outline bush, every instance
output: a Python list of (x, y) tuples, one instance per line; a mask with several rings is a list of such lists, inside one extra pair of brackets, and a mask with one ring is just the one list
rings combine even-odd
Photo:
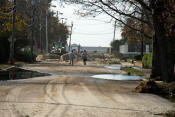
[(143, 67), (146, 68), (152, 68), (152, 53), (148, 54), (145, 54), (142, 59)]
[(36, 53), (32, 53), (34, 54), (32, 55), (31, 51), (27, 50), (23, 51), (21, 51), (16, 54), (16, 58), (18, 61), (29, 62), (30, 63), (36, 61), (37, 54)]
[(8, 62), (9, 59), (10, 47), (8, 40), (8, 37), (2, 37), (0, 32), (0, 63), (3, 63)]
[(135, 58), (133, 59), (138, 60), (142, 60), (142, 56), (141, 55), (137, 55), (133, 57)]

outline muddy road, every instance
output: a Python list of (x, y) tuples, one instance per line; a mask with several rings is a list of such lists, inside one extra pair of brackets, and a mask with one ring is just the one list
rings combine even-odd
[[(175, 105), (167, 100), (158, 96), (150, 94), (142, 94), (133, 92), (134, 88), (138, 85), (139, 81), (120, 81), (97, 79), (93, 78), (85, 74), (90, 74), (113, 73), (123, 74), (124, 72), (117, 70), (113, 70), (105, 68), (101, 65), (95, 64), (93, 63), (83, 67), (80, 63), (74, 66), (69, 66), (69, 64), (53, 62), (48, 62), (32, 65), (27, 65), (23, 68), (45, 72), (50, 72), (54, 74), (52, 76), (27, 79), (22, 80), (6, 81), (0, 82), (0, 117), (60, 117), (162, 117), (161, 113), (165, 112), (169, 110), (173, 110)], [(85, 75), (76, 76), (70, 74), (74, 74), (76, 73), (80, 73)], [(60, 72), (65, 74), (57, 74)], [(69, 74), (66, 73), (69, 72)]]

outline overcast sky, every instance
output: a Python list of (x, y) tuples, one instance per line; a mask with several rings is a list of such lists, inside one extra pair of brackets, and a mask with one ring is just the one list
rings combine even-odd
[[(110, 21), (110, 17), (106, 15), (102, 15), (94, 18), (92, 17), (88, 17), (84, 18), (76, 15), (74, 13), (75, 6), (71, 5), (65, 5), (65, 7), (64, 8), (59, 6), (58, 2), (59, 1), (51, 3), (56, 6), (58, 7), (54, 8), (53, 8), (55, 12), (58, 11), (63, 13), (63, 15), (59, 15), (59, 17), (66, 18), (68, 19), (63, 21), (66, 22), (67, 25), (71, 25), (71, 22), (73, 22), (72, 42), (72, 44), (79, 44), (83, 46), (97, 46), (110, 47), (110, 43), (113, 39), (114, 26), (114, 22), (108, 23)], [(120, 28), (117, 28), (116, 31), (116, 39), (120, 39), (121, 37), (121, 35)], [(69, 42), (69, 39), (68, 40)]]

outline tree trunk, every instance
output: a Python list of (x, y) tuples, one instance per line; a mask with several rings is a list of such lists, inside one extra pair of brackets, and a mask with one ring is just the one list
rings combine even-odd
[[(163, 13), (168, 12), (166, 8), (165, 10), (162, 6), (166, 4), (160, 1), (157, 1), (155, 5), (153, 1), (153, 10), (154, 8), (153, 17), (153, 21), (155, 33), (155, 43), (154, 48), (155, 46), (153, 53), (153, 69), (152, 74), (156, 76), (156, 75), (160, 75), (161, 80), (169, 82), (174, 81), (175, 81), (174, 68), (174, 38), (172, 35), (168, 34), (169, 32), (168, 27), (164, 24), (167, 24), (167, 21), (163, 15)], [(159, 69), (160, 67), (161, 69), (161, 70)], [(157, 70), (156, 72), (154, 71)], [(158, 74), (155, 74), (156, 73)]]
[(167, 82), (175, 81), (174, 74), (174, 59), (173, 48), (173, 44), (172, 39), (162, 39), (161, 42), (161, 79), (164, 81), (169, 81)]
[(153, 39), (153, 49), (152, 64), (152, 70), (151, 77), (152, 79), (156, 78), (160, 78), (161, 74), (161, 63), (162, 62), (158, 61), (160, 57), (160, 49), (158, 43), (158, 39), (156, 38), (156, 34), (154, 34)]

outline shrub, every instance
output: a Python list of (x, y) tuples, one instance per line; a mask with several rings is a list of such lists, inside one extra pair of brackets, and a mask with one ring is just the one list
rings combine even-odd
[(143, 67), (146, 68), (152, 68), (152, 53), (148, 54), (145, 54), (142, 59)]
[(138, 60), (142, 60), (142, 56), (141, 55), (137, 55), (133, 57), (135, 58), (133, 59)]
[(32, 53), (34, 54), (32, 55), (31, 51), (27, 50), (23, 51), (19, 51), (16, 55), (16, 59), (19, 61), (28, 62), (30, 63), (36, 61), (37, 54), (36, 53)]

